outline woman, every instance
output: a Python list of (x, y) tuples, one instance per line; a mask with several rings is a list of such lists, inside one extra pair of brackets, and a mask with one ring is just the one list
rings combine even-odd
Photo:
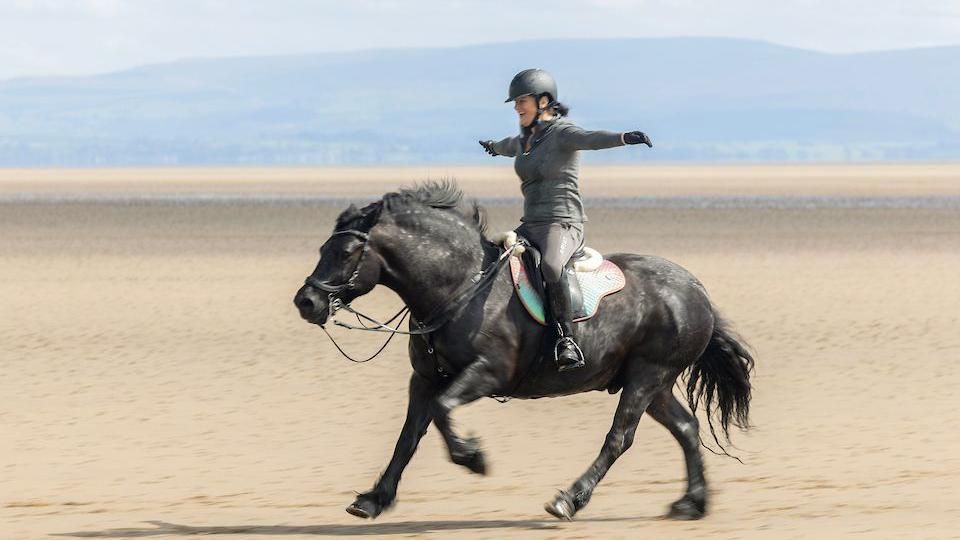
[(515, 157), (514, 168), (521, 181), (521, 188), (524, 198), (524, 214), (517, 232), (532, 242), (542, 253), (541, 269), (545, 280), (552, 313), (560, 334), (554, 349), (559, 371), (581, 367), (585, 364), (583, 354), (574, 339), (569, 289), (563, 279), (565, 267), (571, 256), (583, 246), (583, 223), (587, 221), (578, 187), (579, 162), (578, 151), (609, 148), (626, 145), (644, 144), (653, 147), (649, 137), (640, 131), (620, 132), (582, 130), (564, 117), (570, 109), (558, 101), (557, 85), (553, 77), (543, 69), (527, 69), (517, 74), (510, 83), (508, 97), (504, 103), (513, 101), (521, 128), (520, 135), (496, 141), (478, 141), (491, 156)]

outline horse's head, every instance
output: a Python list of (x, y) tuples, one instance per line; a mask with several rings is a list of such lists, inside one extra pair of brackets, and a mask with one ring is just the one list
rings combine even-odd
[(371, 235), (383, 205), (378, 202), (359, 209), (353, 204), (339, 216), (336, 227), (331, 235), (320, 248), (320, 259), (314, 270), (295, 295), (294, 302), (302, 318), (311, 323), (322, 325), (342, 306), (367, 293), (374, 288), (379, 280), (380, 268), (378, 257), (372, 256)]
[(380, 200), (360, 209), (352, 205), (339, 216), (333, 232), (320, 249), (320, 262), (293, 299), (302, 317), (309, 322), (322, 325), (341, 307), (367, 293), (380, 283), (392, 288), (403, 300), (412, 313), (427, 313), (435, 307), (425, 289), (438, 294), (459, 287), (479, 269), (484, 257), (483, 214), (478, 205), (474, 205), (472, 218), (461, 212), (462, 193), (454, 181), (427, 182), (386, 194)]

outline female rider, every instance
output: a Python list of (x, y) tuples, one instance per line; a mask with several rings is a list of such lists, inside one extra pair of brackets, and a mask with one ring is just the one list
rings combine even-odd
[(517, 232), (533, 243), (542, 253), (541, 270), (545, 281), (552, 315), (558, 327), (559, 337), (555, 346), (555, 357), (560, 371), (584, 366), (583, 354), (574, 339), (569, 289), (564, 281), (564, 269), (571, 256), (583, 246), (583, 223), (587, 221), (578, 187), (579, 163), (578, 151), (603, 149), (631, 144), (645, 144), (652, 148), (650, 138), (641, 131), (621, 132), (583, 130), (565, 118), (570, 109), (558, 101), (557, 85), (553, 77), (543, 69), (527, 69), (517, 74), (510, 83), (507, 102), (513, 101), (520, 122), (521, 134), (495, 141), (478, 141), (491, 156), (515, 157), (515, 171), (521, 180), (521, 189), (524, 199), (524, 212)]

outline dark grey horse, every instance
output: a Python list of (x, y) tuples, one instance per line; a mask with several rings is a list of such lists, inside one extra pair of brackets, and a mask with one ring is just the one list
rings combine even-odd
[(306, 321), (323, 326), (332, 312), (381, 284), (397, 292), (411, 312), (411, 330), (424, 329), (430, 333), (410, 336), (409, 351), (412, 367), (407, 415), (390, 463), (371, 491), (359, 495), (346, 511), (359, 517), (374, 518), (394, 503), (400, 477), (432, 420), (440, 431), (453, 462), (483, 475), (486, 463), (477, 439), (459, 437), (448, 416), (454, 408), (488, 396), (536, 398), (599, 390), (621, 393), (614, 419), (599, 455), (585, 473), (545, 507), (555, 517), (570, 519), (587, 504), (595, 487), (619, 456), (631, 446), (640, 417), (645, 412), (670, 431), (683, 449), (689, 479), (685, 495), (670, 507), (670, 517), (695, 520), (706, 513), (707, 496), (697, 419), (676, 399), (672, 390), (678, 377), (687, 373), (687, 402), (693, 412), (702, 403), (710, 420), (715, 415), (728, 438), (729, 423), (747, 429), (753, 359), (717, 314), (699, 280), (678, 265), (658, 257), (619, 253), (607, 257), (624, 271), (627, 287), (604, 300), (596, 317), (578, 324), (578, 339), (588, 360), (584, 369), (558, 373), (552, 359), (542, 355), (545, 328), (534, 322), (518, 302), (508, 272), (498, 272), (501, 248), (485, 238), (482, 210), (474, 203), (472, 216), (461, 209), (461, 193), (455, 184), (430, 183), (389, 194), (361, 209), (351, 206), (339, 216), (333, 233), (320, 249), (320, 261), (293, 301)]

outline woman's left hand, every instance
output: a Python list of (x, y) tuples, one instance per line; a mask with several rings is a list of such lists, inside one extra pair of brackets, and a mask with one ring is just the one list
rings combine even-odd
[(631, 131), (623, 134), (623, 139), (624, 143), (630, 145), (641, 144), (645, 144), (652, 149), (652, 142), (648, 136), (641, 131)]

